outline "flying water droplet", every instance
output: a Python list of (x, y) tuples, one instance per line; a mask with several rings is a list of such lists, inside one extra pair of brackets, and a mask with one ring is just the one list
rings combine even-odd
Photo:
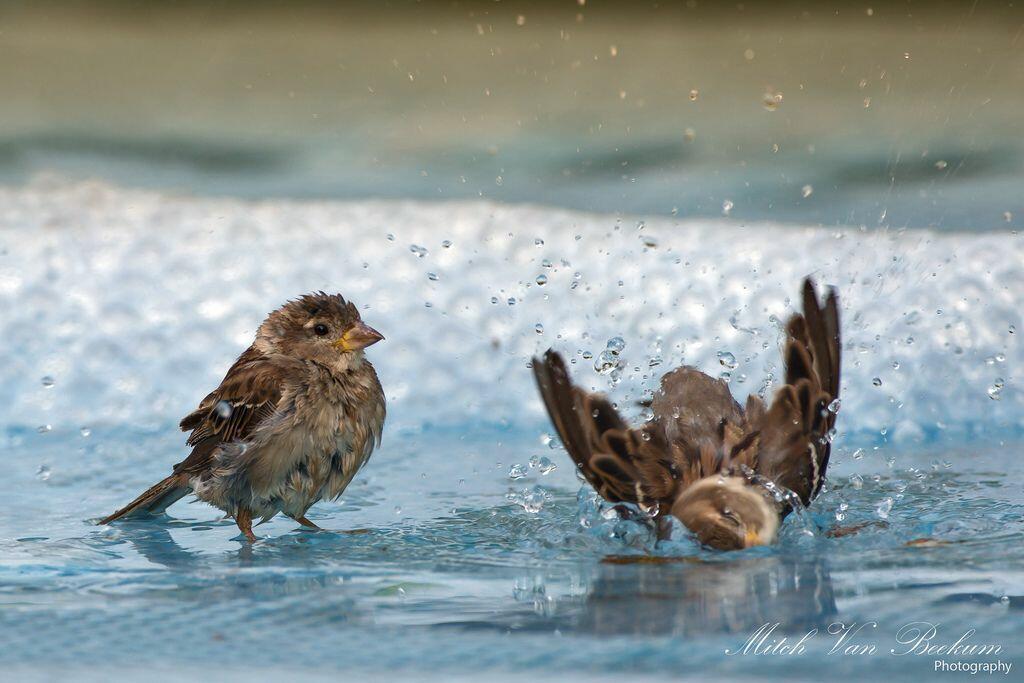
[(1000, 401), (1002, 391), (1004, 386), (1004, 382), (1003, 378), (997, 378), (991, 386), (987, 389), (987, 393), (990, 399)]
[(542, 286), (546, 285), (548, 281), (548, 277), (544, 274), (539, 274), (536, 278), (536, 283), (538, 286)]
[(42, 481), (46, 481), (50, 478), (51, 474), (51, 470), (50, 466), (44, 464), (39, 466), (36, 472), (36, 477)]
[(423, 258), (429, 254), (428, 248), (415, 244), (409, 245), (409, 250), (419, 258)]
[(734, 208), (734, 204), (731, 200), (725, 199), (722, 204), (722, 214), (726, 216), (730, 215), (733, 208)]
[(882, 379), (878, 377), (874, 377), (872, 381), (872, 384), (877, 387), (882, 385)]
[(801, 192), (801, 196), (806, 199), (812, 195), (814, 190), (812, 185), (808, 184), (802, 187)]
[(879, 518), (886, 520), (889, 518), (894, 502), (892, 497), (887, 497), (882, 501), (880, 502), (876, 508), (876, 513)]
[(599, 354), (594, 364), (594, 368), (599, 374), (606, 375), (616, 370), (620, 362), (618, 355), (606, 349)]
[(765, 92), (762, 98), (762, 105), (765, 110), (772, 112), (776, 111), (783, 100), (783, 96), (781, 92), (770, 90)]
[(226, 420), (231, 417), (233, 408), (227, 400), (220, 400), (215, 405), (215, 411), (220, 419)]
[(738, 368), (738, 362), (733, 353), (726, 351), (720, 351), (716, 354), (720, 364), (728, 370), (732, 370)]
[(537, 323), (534, 328), (536, 333), (539, 335), (543, 335), (544, 333), (544, 327), (541, 323)]
[(526, 466), (519, 464), (513, 464), (510, 468), (508, 472), (508, 478), (514, 480), (522, 479), (527, 476), (527, 470)]
[(55, 381), (53, 377), (49, 376), (42, 376), (41, 383), (44, 388), (51, 388), (55, 385)]

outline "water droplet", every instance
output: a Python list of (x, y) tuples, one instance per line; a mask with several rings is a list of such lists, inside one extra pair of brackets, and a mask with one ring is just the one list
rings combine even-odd
[(827, 408), (830, 413), (834, 414), (838, 413), (841, 407), (841, 401), (838, 397), (830, 403)]
[(89, 437), (91, 434), (91, 429), (84, 426), (80, 428), (80, 435), (85, 438)]
[(609, 48), (609, 52), (611, 57), (616, 57), (618, 54), (618, 49), (616, 45), (610, 45)]
[(657, 248), (658, 244), (657, 238), (651, 235), (638, 235), (639, 239), (641, 240), (645, 247), (650, 248)]
[(429, 250), (425, 247), (415, 244), (409, 245), (409, 250), (419, 258), (423, 258), (429, 254)]
[(543, 324), (539, 323), (537, 323), (534, 328), (536, 333), (540, 335), (544, 334), (544, 328)]
[(37, 427), (37, 432), (43, 434), (41, 433), (46, 433), (52, 431), (52, 425), (48, 424), (44, 424)]
[(877, 387), (882, 385), (882, 379), (878, 377), (874, 377), (872, 381), (872, 384)]
[(1003, 378), (997, 378), (991, 386), (987, 389), (987, 393), (990, 399), (999, 401), (1001, 398), (1001, 393), (1004, 386), (1004, 382)]
[(522, 479), (527, 476), (527, 470), (526, 466), (519, 464), (513, 464), (510, 468), (508, 472), (508, 478), (514, 480)]
[(802, 197), (806, 199), (812, 195), (814, 190), (812, 185), (808, 184), (802, 187), (801, 192)]
[(696, 130), (690, 127), (684, 129), (683, 137), (685, 142), (693, 142), (696, 137)]
[(390, 233), (389, 233), (385, 236), (388, 241), (394, 242), (396, 238), (394, 234)]
[(1012, 222), (1013, 218), (1013, 214), (1009, 211), (1005, 211), (1003, 214), (1003, 218), (1007, 223)]
[(39, 466), (36, 473), (37, 478), (43, 481), (47, 481), (51, 475), (51, 468), (47, 465), (44, 464)]
[(762, 106), (768, 111), (775, 111), (782, 102), (783, 100), (783, 94), (780, 92), (770, 90), (765, 92), (762, 98)]
[(691, 89), (689, 92), (689, 99), (692, 101), (697, 101), (699, 97), (699, 91), (696, 89)]
[(517, 26), (521, 26), (525, 25), (526, 21), (526, 17), (523, 15), (517, 15), (516, 20), (516, 22)]
[(935, 168), (938, 170), (943, 170), (947, 168), (949, 163), (944, 160), (940, 160), (935, 163)]
[(876, 513), (878, 517), (884, 520), (888, 519), (892, 509), (894, 502), (892, 497), (887, 497), (882, 501), (880, 502), (876, 508)]
[(725, 199), (722, 204), (722, 214), (726, 216), (730, 215), (733, 208), (734, 208), (734, 204), (731, 200)]
[(394, 509), (394, 514), (399, 515), (403, 512), (401, 506), (395, 506)]
[(55, 381), (53, 377), (49, 376), (43, 376), (41, 380), (42, 386), (45, 388), (51, 388), (55, 385)]
[(233, 411), (231, 403), (225, 400), (221, 400), (216, 403), (214, 409), (220, 419), (226, 420), (231, 417)]
[(733, 353), (726, 351), (720, 351), (716, 354), (720, 364), (729, 370), (737, 369), (738, 363)]
[(446, 249), (451, 247), (453, 243), (452, 242), (451, 240), (446, 240), (441, 241), (441, 246)]
[(536, 284), (539, 286), (545, 286), (548, 281), (548, 277), (544, 274), (539, 274), (536, 278)]
[(439, 277), (436, 273), (432, 272), (428, 272), (427, 274), (427, 278), (432, 281), (438, 281)]
[(545, 243), (543, 239), (539, 238), (535, 238), (534, 242), (535, 246), (543, 246)]
[(595, 361), (594, 366), (595, 371), (603, 375), (607, 375), (616, 370), (621, 362), (617, 354), (607, 349), (600, 353)]

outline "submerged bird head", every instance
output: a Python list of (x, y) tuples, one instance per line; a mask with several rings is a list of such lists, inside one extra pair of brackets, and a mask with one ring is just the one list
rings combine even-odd
[(363, 323), (356, 307), (338, 294), (329, 295), (323, 292), (316, 292), (291, 301), (269, 315), (258, 330), (255, 345), (265, 353), (279, 353), (303, 360), (316, 361), (332, 367), (346, 368), (361, 361), (363, 349), (383, 339), (380, 333)]
[(714, 475), (704, 478), (687, 488), (677, 499), (672, 508), (672, 514), (678, 518), (693, 532), (703, 544), (722, 550), (736, 550), (758, 545), (766, 545), (774, 542), (779, 526), (779, 516), (777, 512), (758, 488), (739, 476)]

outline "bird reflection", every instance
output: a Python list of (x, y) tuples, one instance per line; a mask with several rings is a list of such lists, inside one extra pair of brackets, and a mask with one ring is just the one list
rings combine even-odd
[(779, 623), (779, 632), (800, 630), (828, 623), (836, 608), (828, 567), (822, 559), (763, 557), (734, 561), (702, 561), (696, 558), (611, 557), (605, 559), (578, 616), (577, 630), (605, 635), (664, 635), (687, 636), (747, 632), (766, 623)]

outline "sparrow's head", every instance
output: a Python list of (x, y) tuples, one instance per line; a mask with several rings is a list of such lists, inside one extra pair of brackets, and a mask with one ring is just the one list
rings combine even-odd
[(255, 345), (263, 352), (284, 354), (298, 359), (317, 361), (330, 366), (348, 366), (354, 361), (361, 360), (363, 349), (383, 339), (380, 333), (363, 323), (356, 307), (338, 294), (329, 295), (323, 292), (316, 292), (291, 301), (269, 315), (257, 332)]
[(740, 476), (715, 475), (704, 478), (687, 488), (677, 499), (672, 508), (672, 514), (681, 520), (693, 532), (703, 544), (722, 550), (736, 550), (758, 545), (766, 545), (774, 542), (779, 526), (779, 515), (759, 489)]

